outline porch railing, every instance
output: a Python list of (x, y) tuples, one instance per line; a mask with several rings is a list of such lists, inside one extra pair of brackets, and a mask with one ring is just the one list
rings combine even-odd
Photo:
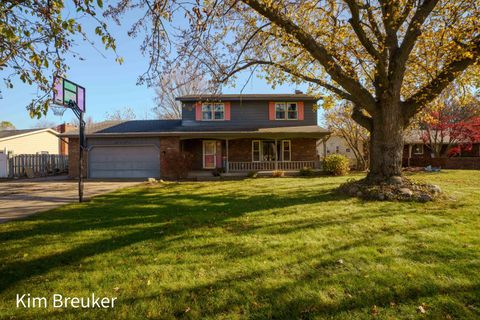
[(271, 171), (275, 170), (296, 171), (306, 167), (316, 169), (320, 169), (320, 163), (317, 161), (289, 161), (285, 162), (277, 161), (279, 162), (271, 161), (266, 162), (229, 162), (229, 171), (233, 172), (246, 171)]

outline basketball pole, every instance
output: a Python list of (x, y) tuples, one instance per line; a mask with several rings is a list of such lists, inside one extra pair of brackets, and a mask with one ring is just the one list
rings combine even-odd
[(85, 127), (85, 123), (83, 119), (83, 112), (80, 112), (79, 117), (79, 127), (80, 125), (79, 132), (79, 179), (78, 184), (79, 202), (83, 202), (83, 168), (84, 170), (83, 161), (83, 156), (85, 141), (85, 136), (84, 131)]
[(83, 162), (83, 158), (85, 147), (85, 121), (83, 120), (83, 116), (84, 112), (80, 109), (75, 101), (70, 101), (69, 106), (73, 111), (79, 120), (79, 158), (78, 169), (79, 173), (78, 180), (78, 194), (79, 202), (83, 202), (83, 194), (84, 188), (83, 173), (84, 169)]

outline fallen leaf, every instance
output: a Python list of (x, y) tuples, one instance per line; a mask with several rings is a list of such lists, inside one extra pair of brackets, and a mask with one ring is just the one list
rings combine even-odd
[(149, 279), (147, 282), (148, 287), (150, 284), (151, 286), (151, 281)]
[(378, 315), (378, 308), (375, 304), (372, 308), (371, 312), (373, 313), (371, 314), (375, 316)]
[(340, 264), (343, 264), (344, 263), (343, 259), (340, 259), (336, 261)]
[(112, 289), (116, 292), (117, 292), (121, 289), (119, 287), (115, 287)]
[(426, 313), (425, 309), (422, 305), (417, 308), (417, 309), (420, 313), (425, 314)]
[(188, 307), (187, 307), (185, 311), (185, 313), (188, 313), (191, 309)]

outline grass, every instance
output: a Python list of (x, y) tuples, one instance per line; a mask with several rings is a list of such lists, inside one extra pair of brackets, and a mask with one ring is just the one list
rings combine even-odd
[[(349, 177), (253, 179), (240, 181), (170, 184), (132, 188), (95, 198), (91, 203), (70, 205), (23, 220), (0, 224), (0, 318), (31, 319), (88, 319), (169, 319), (173, 318), (198, 319), (372, 319), (478, 319), (480, 315), (480, 171), (446, 171), (436, 174), (416, 174), (412, 179), (437, 183), (452, 199), (431, 203), (365, 202), (336, 195), (332, 190)], [(88, 296), (93, 292), (98, 296), (118, 296), (115, 309), (16, 309), (14, 300), (17, 293), (51, 297), (55, 292), (67, 296)], [(419, 312), (418, 306), (424, 307), (425, 313)]]

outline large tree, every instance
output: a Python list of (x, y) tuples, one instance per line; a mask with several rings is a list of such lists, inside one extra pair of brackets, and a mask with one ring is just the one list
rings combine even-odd
[[(99, 13), (103, 4), (102, 0), (28, 0), (24, 1), (14, 0), (2, 0), (0, 7), (0, 70), (7, 87), (13, 88), (14, 78), (18, 78), (25, 83), (36, 86), (39, 90), (39, 95), (28, 107), (31, 115), (40, 118), (42, 114), (46, 114), (51, 101), (52, 83), (53, 74), (65, 75), (69, 67), (64, 59), (70, 55), (78, 58), (78, 54), (72, 49), (75, 41), (87, 41), (94, 45), (92, 40), (82, 27), (88, 17), (96, 23), (95, 33), (99, 36), (105, 47), (115, 50), (115, 42), (107, 30), (107, 26), (102, 17)], [(121, 62), (121, 58), (117, 57), (117, 61)]]
[(181, 119), (182, 115), (182, 109), (180, 101), (176, 101), (176, 97), (195, 94), (208, 93), (208, 83), (203, 76), (190, 69), (186, 69), (184, 70), (173, 70), (172, 72), (162, 75), (155, 89), (156, 95), (156, 107), (152, 110), (159, 119)]
[[(476, 0), (276, 0), (207, 0), (188, 3), (180, 0), (125, 0), (109, 8), (108, 13), (116, 19), (129, 10), (143, 8), (147, 14), (132, 27), (131, 35), (146, 30), (143, 48), (150, 56), (151, 66), (141, 79), (149, 82), (160, 73), (187, 63), (198, 71), (210, 74), (213, 80), (222, 83), (233, 81), (237, 73), (246, 70), (261, 70), (273, 85), (288, 81), (310, 83), (312, 92), (322, 94), (332, 94), (354, 104), (352, 118), (371, 133), (370, 153), (371, 159), (367, 181), (374, 183), (387, 180), (393, 176), (401, 176), (403, 132), (417, 113), (454, 81), (469, 82), (477, 78), (480, 53), (480, 38), (479, 29), (480, 3)], [(183, 23), (185, 16), (190, 23)]]
[(0, 121), (0, 131), (3, 130), (14, 130), (15, 128), (15, 126), (9, 121)]

